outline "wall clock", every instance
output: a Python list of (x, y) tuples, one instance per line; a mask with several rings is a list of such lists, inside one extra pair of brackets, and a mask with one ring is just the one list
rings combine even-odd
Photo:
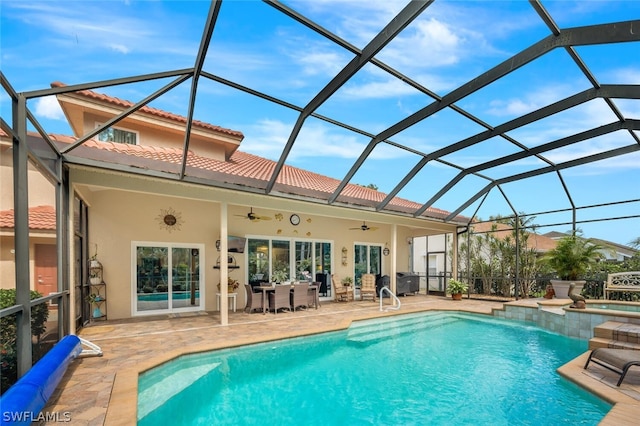
[(295, 226), (297, 226), (300, 222), (300, 217), (296, 214), (292, 214), (290, 217), (290, 223)]

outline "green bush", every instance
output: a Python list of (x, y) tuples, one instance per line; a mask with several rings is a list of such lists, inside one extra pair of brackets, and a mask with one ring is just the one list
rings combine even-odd
[[(1, 384), (0, 394), (5, 392), (11, 385), (17, 381), (17, 333), (16, 314), (0, 319), (0, 349), (1, 361), (0, 365), (1, 375)], [(36, 306), (31, 309), (31, 332), (37, 339), (46, 331), (46, 323), (49, 313), (48, 306), (45, 302)], [(16, 293), (15, 289), (0, 289), (0, 309), (7, 308), (16, 305)], [(43, 296), (36, 291), (31, 291), (31, 300), (41, 297)]]

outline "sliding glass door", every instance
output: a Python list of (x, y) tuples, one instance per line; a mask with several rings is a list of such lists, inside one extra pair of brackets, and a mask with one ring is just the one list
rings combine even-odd
[(133, 249), (134, 255), (133, 266), (133, 311), (134, 315), (180, 311), (190, 311), (203, 309), (203, 289), (200, 284), (204, 281), (203, 272), (200, 266), (201, 254), (203, 250), (203, 245), (189, 245), (146, 243), (133, 243)]
[(378, 245), (356, 244), (354, 248), (354, 277), (356, 288), (359, 289), (361, 285), (361, 278), (362, 274), (370, 273), (377, 275), (381, 275), (382, 255), (382, 247)]

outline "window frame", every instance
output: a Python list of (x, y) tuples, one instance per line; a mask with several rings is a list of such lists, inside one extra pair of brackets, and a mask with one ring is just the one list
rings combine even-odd
[[(130, 129), (125, 127), (115, 126), (111, 126), (104, 129), (94, 137), (99, 141), (104, 142), (120, 143), (122, 144), (133, 145), (140, 145), (140, 132), (136, 130)], [(107, 141), (100, 141), (100, 134), (110, 129), (117, 130), (131, 133), (135, 135), (135, 144), (130, 144), (125, 142)], [(98, 128), (106, 123), (95, 121), (95, 128)]]
[[(131, 316), (136, 317), (181, 312), (191, 312), (204, 311), (206, 306), (206, 261), (205, 244), (197, 243), (184, 243), (151, 241), (131, 241), (131, 261), (130, 265), (131, 271), (130, 291), (131, 297)], [(198, 267), (198, 296), (199, 302), (197, 306), (177, 307), (173, 307), (172, 301), (173, 297), (172, 282), (173, 278), (172, 274), (168, 274), (168, 289), (167, 308), (147, 310), (138, 310), (137, 273), (137, 249), (140, 247), (151, 247), (166, 248), (168, 253), (168, 260), (167, 269), (170, 271), (172, 267), (172, 253), (174, 248), (187, 249), (195, 249), (199, 250), (198, 255), (199, 260)]]

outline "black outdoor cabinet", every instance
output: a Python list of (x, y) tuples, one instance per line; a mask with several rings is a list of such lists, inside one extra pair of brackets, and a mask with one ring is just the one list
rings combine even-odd
[(316, 273), (315, 281), (320, 283), (319, 295), (322, 296), (328, 296), (328, 291), (329, 293), (330, 287), (329, 274), (324, 272), (320, 273)]
[[(384, 287), (390, 288), (390, 278), (387, 274), (382, 276), (378, 276), (376, 280), (376, 292), (379, 297), (380, 295), (380, 290)], [(383, 297), (389, 297), (389, 293), (385, 292), (382, 296)]]

